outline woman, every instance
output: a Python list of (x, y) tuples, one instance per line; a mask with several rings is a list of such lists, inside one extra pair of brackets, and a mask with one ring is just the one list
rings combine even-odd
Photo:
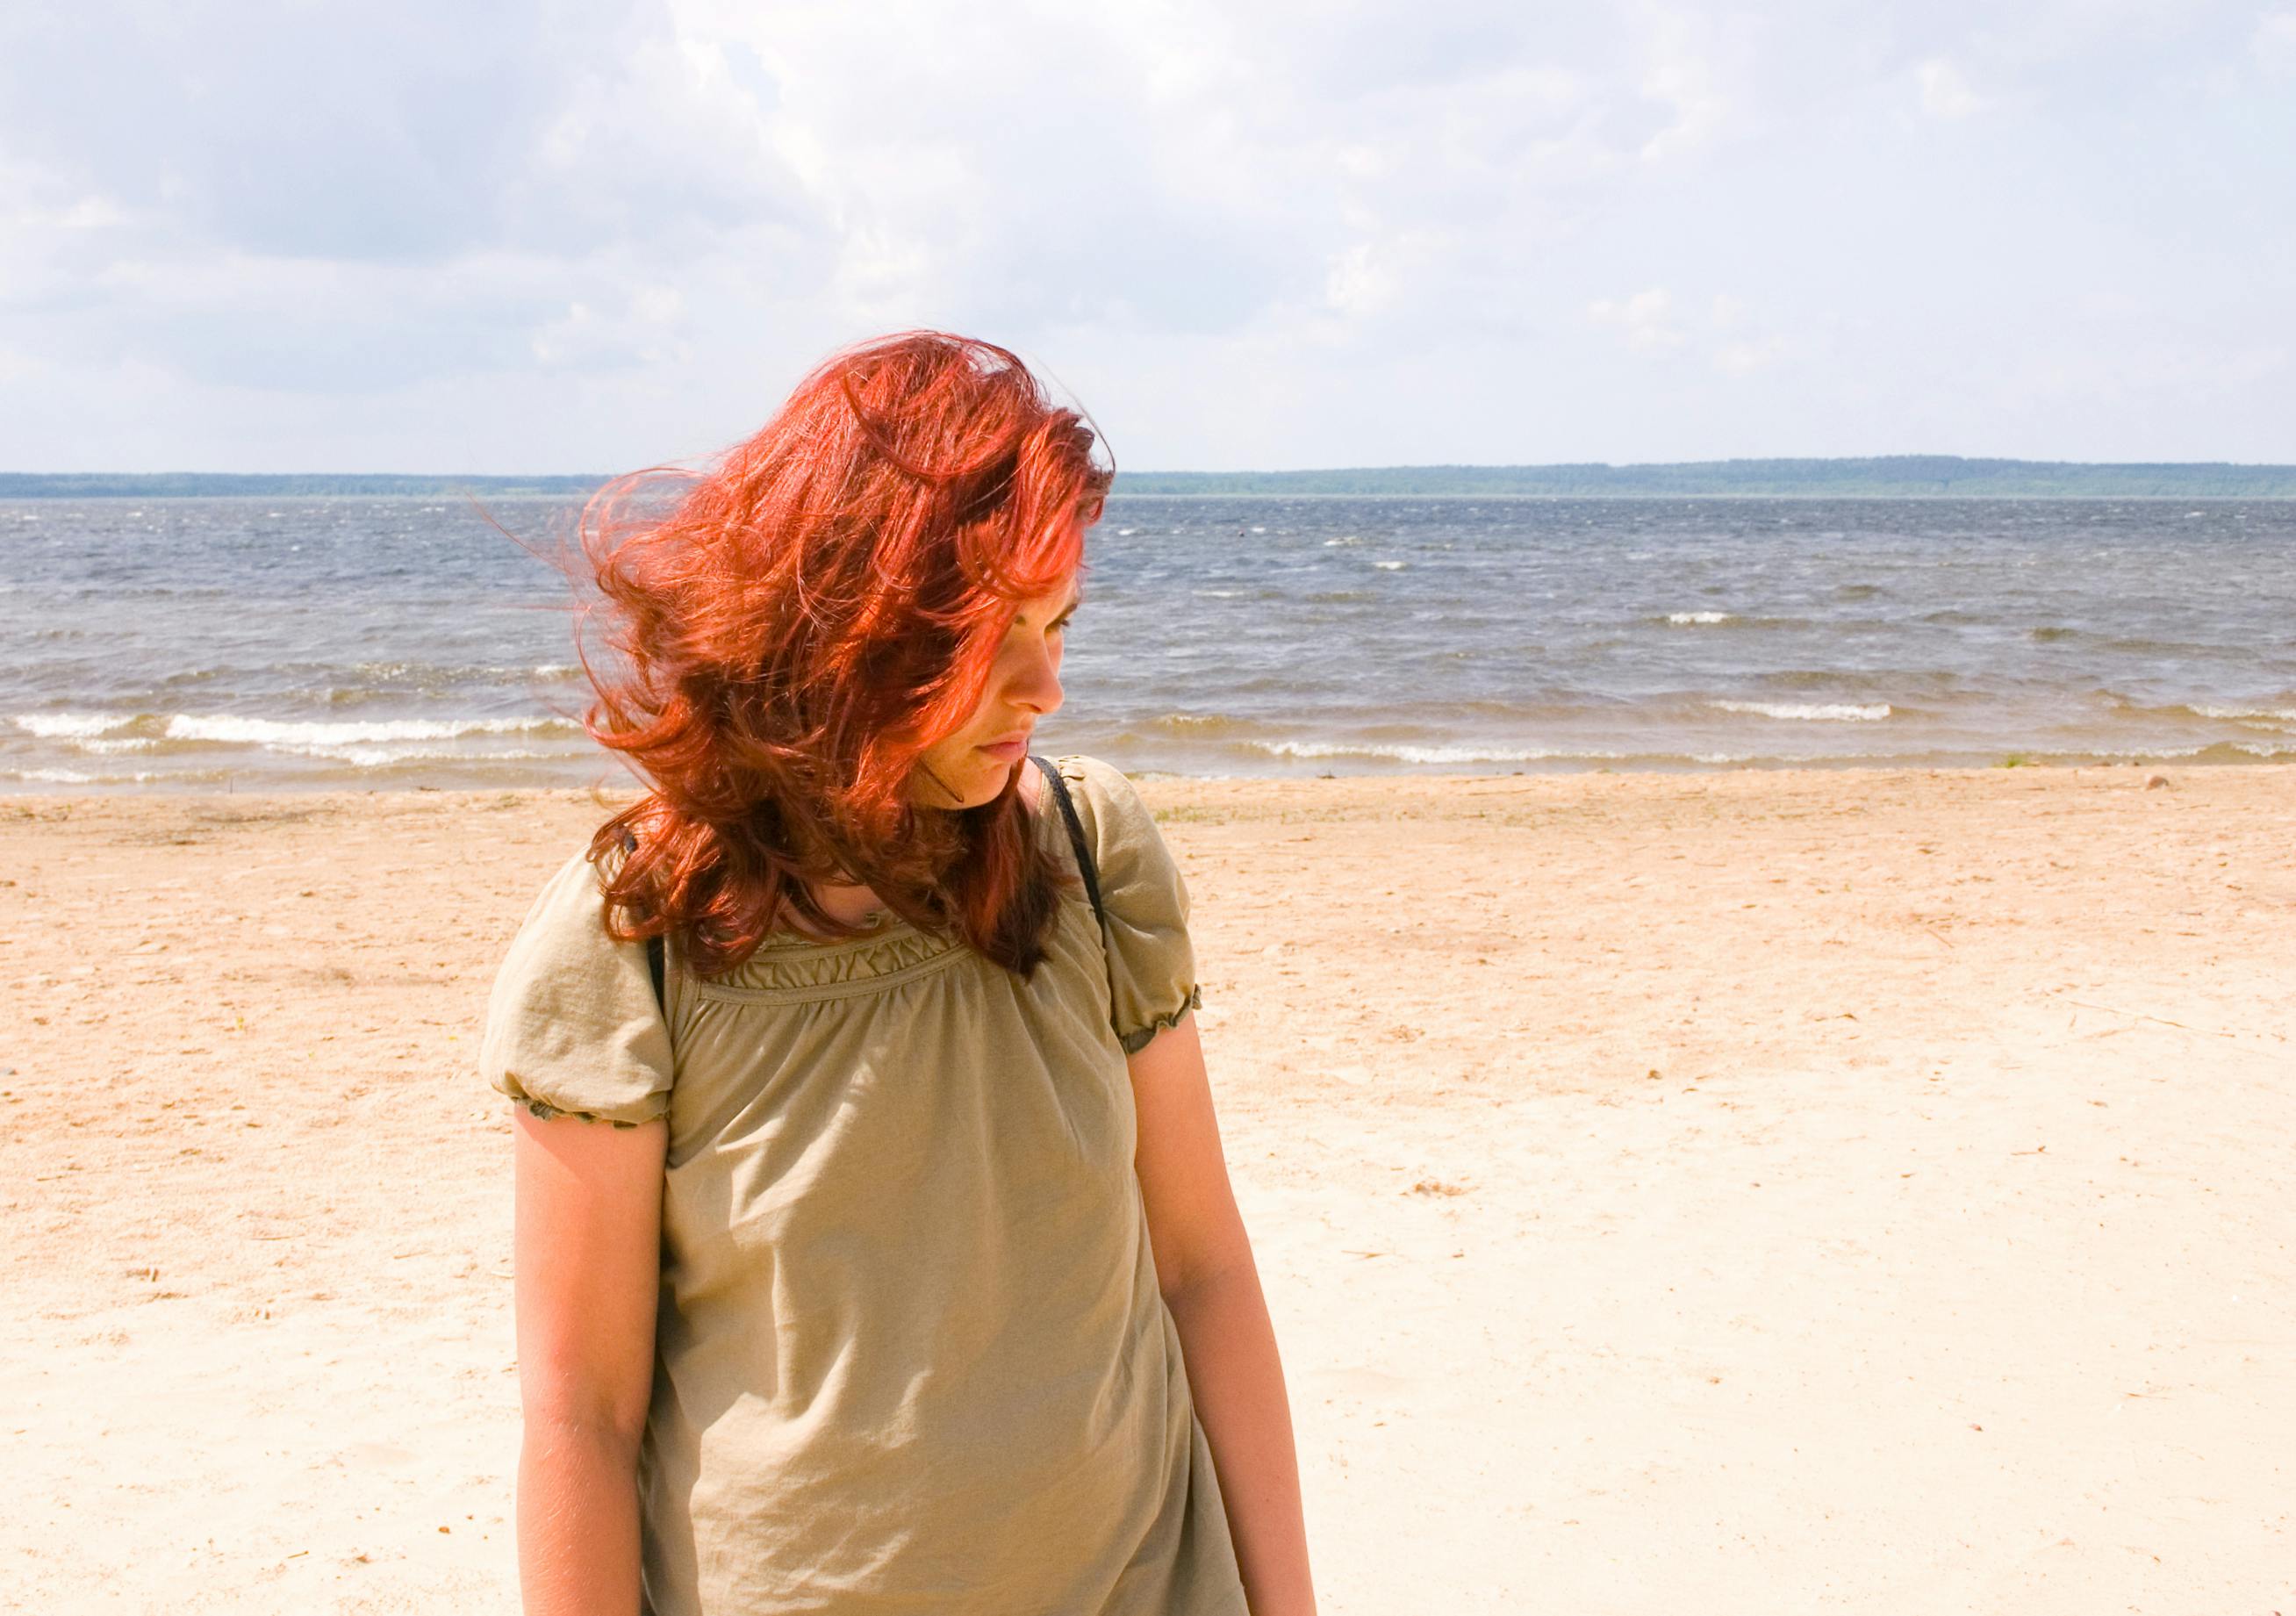
[[(1058, 760), (1097, 884), (1097, 905), (1028, 738), (1061, 703), (1061, 649), (1110, 474), (1093, 462), (1094, 434), (1001, 348), (914, 332), (837, 354), (805, 380), (771, 423), (648, 519), (625, 519), (635, 481), (594, 502), (582, 532), (625, 666), (597, 686), (587, 727), (652, 783), (545, 883), (504, 959), (490, 999), (480, 1070), (514, 1100), (518, 1351), (525, 1418), (517, 1530), (529, 1612), (947, 1613), (1291, 1616), (1313, 1610), (1292, 1437), (1276, 1345), (1226, 1173), (1197, 1032), (1187, 891), (1150, 814), (1121, 773), (1089, 757)], [(647, 939), (667, 956), (658, 995)]]

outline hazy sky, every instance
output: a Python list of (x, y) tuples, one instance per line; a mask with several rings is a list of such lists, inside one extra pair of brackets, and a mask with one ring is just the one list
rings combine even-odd
[(1142, 470), (1940, 452), (2057, 458), (2296, 460), (2296, 4), (2125, 0), (1615, 6), (1177, 0), (786, 4), (713, 0), (318, 0), (12, 1), (0, 23), (0, 470), (605, 472), (709, 453), (757, 427), (809, 363), (839, 343), (906, 324), (942, 324), (1016, 347), (1092, 410), (1123, 465)]

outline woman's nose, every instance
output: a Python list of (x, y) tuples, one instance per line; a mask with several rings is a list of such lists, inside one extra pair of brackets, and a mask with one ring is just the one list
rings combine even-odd
[(1050, 645), (1040, 645), (1030, 652), (1007, 687), (1007, 699), (1015, 705), (1028, 707), (1041, 716), (1049, 716), (1061, 706), (1063, 694), (1059, 675), (1057, 656)]

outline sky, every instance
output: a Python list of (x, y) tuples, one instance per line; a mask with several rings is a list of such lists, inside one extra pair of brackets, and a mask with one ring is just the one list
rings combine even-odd
[(1012, 347), (1101, 426), (1119, 468), (1210, 470), (1935, 453), (2058, 459), (2296, 462), (2296, 3), (2127, 0), (1554, 5), (1273, 0), (778, 4), (745, 0), (14, 0), (0, 12), (0, 470), (603, 473), (707, 457), (759, 427), (801, 373), (835, 347), (892, 329), (938, 325)]

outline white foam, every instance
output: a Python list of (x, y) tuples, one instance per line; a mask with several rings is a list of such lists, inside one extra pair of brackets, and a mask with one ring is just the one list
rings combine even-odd
[(77, 738), (101, 735), (133, 724), (136, 715), (60, 713), (56, 714), (21, 714), (13, 716), (12, 721), (21, 731), (45, 738)]
[(2259, 718), (2280, 721), (2296, 721), (2296, 709), (2271, 709), (2226, 707), (2211, 705), (2194, 704), (2191, 709), (2196, 715), (2216, 718), (2243, 719)]
[(1690, 611), (1669, 613), (1666, 620), (1670, 624), (1683, 626), (1720, 624), (1733, 619), (1733, 614), (1720, 611)]
[(1438, 764), (1528, 761), (1554, 758), (1618, 758), (1624, 754), (1607, 751), (1572, 751), (1552, 749), (1506, 749), (1468, 745), (1425, 746), (1300, 742), (1254, 742), (1247, 743), (1275, 755), (1308, 759), (1354, 757), (1382, 758), (1414, 763)]
[(321, 723), (277, 720), (226, 715), (201, 716), (178, 715), (170, 718), (165, 733), (169, 739), (235, 742), (285, 748), (453, 739), (473, 734), (516, 734), (560, 726), (562, 719), (535, 717), (504, 718)]
[(1755, 714), (1777, 719), (1827, 721), (1875, 721), (1888, 718), (1893, 710), (1889, 704), (1847, 704), (1768, 703), (1716, 700), (1708, 705), (1727, 711)]
[(1385, 570), (1402, 570), (1407, 564), (1402, 561), (1379, 560), (1373, 562), (1375, 568)]
[(278, 745), (269, 750), (349, 764), (360, 767), (377, 767), (425, 761), (440, 761), (491, 763), (551, 759), (559, 754), (525, 751), (479, 753), (447, 749), (420, 747), (393, 750), (367, 745)]

